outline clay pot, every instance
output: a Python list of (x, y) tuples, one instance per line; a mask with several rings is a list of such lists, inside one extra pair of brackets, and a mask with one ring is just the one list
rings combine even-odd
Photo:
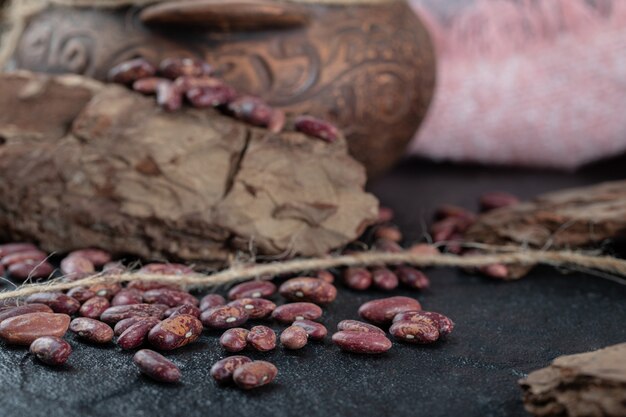
[(434, 89), (435, 67), (433, 49), (428, 35), (422, 24), (404, 1), (384, 0), (364, 2), (345, 0), (340, 4), (301, 2), (278, 2), (265, 0), (177, 0), (140, 7), (123, 6), (118, 8), (50, 6), (29, 18), (8, 66), (47, 72), (76, 72), (104, 80), (109, 67), (121, 61), (140, 55), (154, 62), (169, 56), (198, 56), (220, 68), (224, 77), (241, 91), (262, 96), (272, 104), (294, 113), (305, 113), (329, 119), (342, 128), (348, 137), (353, 154), (366, 165), (370, 173), (378, 173), (392, 165), (402, 154), (426, 113)]

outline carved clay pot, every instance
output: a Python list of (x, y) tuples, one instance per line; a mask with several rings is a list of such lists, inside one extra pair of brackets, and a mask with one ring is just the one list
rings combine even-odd
[(345, 131), (353, 154), (366, 165), (370, 173), (378, 173), (393, 164), (401, 155), (426, 113), (434, 89), (435, 67), (433, 48), (425, 28), (403, 0), (345, 0), (341, 3), (278, 2), (266, 0), (178, 0), (142, 6), (103, 7), (74, 7), (52, 3), (28, 18), (9, 61), (9, 66), (53, 73), (72, 72), (105, 79), (109, 67), (121, 61), (140, 55), (154, 62), (168, 56), (198, 56), (220, 68), (225, 78), (241, 91), (258, 95), (289, 112), (311, 114), (331, 120)]

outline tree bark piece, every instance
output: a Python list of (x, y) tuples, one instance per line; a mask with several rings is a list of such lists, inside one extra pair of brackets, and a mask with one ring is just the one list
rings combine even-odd
[(119, 86), (103, 84), (77, 76), (50, 77), (23, 72), (0, 75), (0, 178), (0, 238), (38, 242), (44, 250), (63, 252), (83, 247), (95, 246), (117, 253), (127, 253), (154, 259), (178, 259), (208, 263), (224, 263), (238, 246), (247, 249), (252, 246), (261, 254), (282, 254), (319, 255), (355, 239), (377, 216), (377, 199), (363, 191), (366, 178), (363, 167), (350, 157), (344, 140), (329, 144), (291, 131), (277, 135), (246, 125), (212, 110), (183, 109), (179, 112), (168, 113), (159, 108), (152, 98), (145, 97)]
[(609, 416), (614, 417), (626, 415), (626, 342), (591, 352), (559, 357), (548, 367), (530, 373), (527, 378), (519, 381), (524, 393), (524, 401), (526, 410), (536, 416), (577, 416), (596, 417)]

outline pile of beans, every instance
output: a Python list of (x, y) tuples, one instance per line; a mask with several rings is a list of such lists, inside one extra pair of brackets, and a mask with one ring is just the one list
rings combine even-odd
[(239, 93), (232, 87), (217, 77), (217, 71), (207, 63), (193, 58), (167, 58), (156, 65), (140, 57), (117, 65), (109, 71), (108, 77), (111, 82), (122, 84), (144, 95), (155, 95), (157, 103), (165, 110), (171, 112), (181, 109), (186, 101), (193, 108), (215, 108), (226, 114), (251, 125), (266, 128), (273, 133), (279, 133), (287, 127), (327, 142), (334, 142), (340, 137), (339, 129), (326, 121), (304, 115), (295, 117), (288, 126), (286, 114), (281, 110), (273, 107), (260, 98)]

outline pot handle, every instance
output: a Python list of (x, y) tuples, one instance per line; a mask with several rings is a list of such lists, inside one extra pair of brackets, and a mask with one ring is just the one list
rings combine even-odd
[(306, 26), (310, 20), (309, 12), (301, 5), (265, 0), (182, 0), (148, 6), (141, 11), (140, 16), (141, 21), (146, 25), (167, 28), (191, 28), (218, 31), (247, 31), (277, 29), (285, 29)]

